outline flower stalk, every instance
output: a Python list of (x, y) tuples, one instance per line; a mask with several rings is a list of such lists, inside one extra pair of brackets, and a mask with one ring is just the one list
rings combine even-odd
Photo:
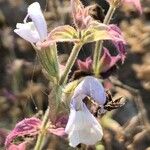
[(49, 122), (50, 107), (49, 106), (45, 113), (42, 123), (41, 127), (41, 131), (38, 136), (36, 144), (34, 148), (34, 150), (41, 150), (42, 149), (43, 141), (44, 143), (44, 138), (46, 133), (46, 129)]
[[(59, 106), (59, 102), (60, 102), (58, 98), (59, 96), (60, 91), (58, 86), (59, 76), (59, 66), (57, 56), (56, 46), (55, 44), (47, 48), (43, 49), (40, 50), (36, 49), (37, 54), (41, 63), (41, 64), (46, 71), (47, 71), (48, 75), (48, 76), (51, 80), (55, 88), (51, 92), (49, 96), (49, 105), (44, 115), (41, 127), (41, 131), (38, 136), (36, 144), (34, 150), (41, 150), (44, 142), (45, 136), (47, 133), (47, 127), (49, 123), (50, 118), (52, 111), (52, 109), (49, 109), (53, 107), (51, 103), (52, 100), (54, 104), (55, 102), (55, 105)], [(54, 112), (56, 113), (56, 111)], [(56, 114), (54, 115), (56, 116)]]
[[(101, 40), (99, 41), (97, 41), (95, 47), (93, 59), (93, 67), (94, 73), (96, 77), (99, 77), (100, 69), (100, 63), (99, 62), (103, 46), (103, 41)], [(107, 25), (108, 25), (116, 9), (114, 6), (110, 5), (109, 9), (104, 19), (103, 23)]]
[(69, 58), (66, 64), (65, 70), (64, 71), (60, 79), (59, 84), (62, 85), (66, 83), (68, 76), (69, 73), (74, 64), (76, 59), (83, 44), (81, 43), (83, 42), (78, 42), (80, 43), (76, 43), (73, 48)]
[(41, 131), (38, 136), (36, 144), (34, 150), (41, 150), (44, 142), (45, 136), (47, 133), (47, 129), (49, 126), (49, 122), (55, 122), (55, 120), (57, 116), (57, 114), (60, 108), (60, 103), (61, 91), (61, 87), (59, 85), (55, 85), (52, 87), (55, 87), (51, 90), (51, 94), (50, 92), (48, 99), (49, 97), (49, 105), (44, 115), (41, 127)]

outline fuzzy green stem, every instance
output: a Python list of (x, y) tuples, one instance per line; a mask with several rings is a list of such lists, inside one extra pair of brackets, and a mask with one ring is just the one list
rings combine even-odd
[[(61, 108), (60, 103), (61, 91), (61, 87), (58, 85), (54, 85), (53, 88), (50, 93), (48, 99), (49, 97), (49, 106), (46, 111), (44, 115), (41, 127), (41, 131), (38, 136), (35, 148), (33, 149), (36, 150), (41, 150), (44, 143), (46, 132), (47, 134), (47, 130), (49, 123), (49, 119), (51, 123), (52, 122), (55, 122), (57, 111), (58, 113), (60, 106)], [(56, 107), (53, 107), (54, 106)]]
[(42, 144), (43, 146), (44, 139), (46, 132), (47, 125), (49, 120), (50, 108), (49, 106), (45, 113), (42, 123), (41, 127), (41, 131), (38, 136), (36, 144), (34, 150), (41, 150), (42, 148)]
[[(94, 73), (96, 77), (99, 77), (100, 70), (99, 67), (100, 66), (99, 62), (100, 58), (103, 45), (103, 41), (101, 40), (99, 41), (97, 41), (96, 44), (94, 52), (93, 61), (93, 67)], [(115, 7), (111, 6), (110, 6), (108, 11), (106, 15), (103, 23), (107, 25), (108, 25), (116, 9)]]
[(32, 43), (32, 45), (36, 52), (42, 66), (44, 68), (48, 75), (49, 80), (51, 80), (51, 81), (56, 83), (54, 84), (58, 84), (59, 78), (59, 64), (57, 54), (57, 45), (55, 44), (53, 44), (48, 47), (46, 47), (39, 49), (34, 45)]
[(116, 9), (115, 7), (111, 6), (110, 6), (108, 11), (103, 22), (104, 24), (108, 25), (110, 22), (111, 18), (112, 18), (114, 13)]
[(73, 48), (69, 58), (67, 62), (65, 70), (62, 75), (60, 80), (59, 84), (62, 85), (65, 83), (66, 83), (66, 81), (68, 77), (68, 75), (75, 62), (76, 59), (83, 44), (81, 43), (76, 43)]

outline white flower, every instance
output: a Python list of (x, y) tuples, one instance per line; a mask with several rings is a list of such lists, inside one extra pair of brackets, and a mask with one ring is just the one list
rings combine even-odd
[(75, 147), (79, 144), (82, 143), (88, 145), (93, 145), (101, 139), (103, 135), (102, 129), (99, 123), (96, 119), (90, 112), (83, 101), (82, 101), (85, 97), (89, 96), (90, 97), (100, 105), (103, 106), (103, 105), (106, 101), (106, 98), (104, 89), (102, 85), (99, 80), (93, 77), (89, 76), (87, 76), (82, 80), (76, 88), (72, 97), (70, 106), (71, 106), (70, 114), (69, 118), (65, 131), (68, 135), (70, 146)]
[[(39, 41), (43, 41), (47, 36), (47, 27), (46, 22), (42, 13), (41, 8), (38, 2), (36, 2), (32, 3), (28, 8), (28, 12), (27, 15), (24, 20), (24, 23), (17, 23), (16, 27), (17, 28), (13, 31), (23, 38), (28, 41), (32, 43), (35, 43)], [(28, 17), (33, 21), (31, 22), (26, 23), (28, 22), (26, 22)]]
[(74, 108), (71, 108), (71, 110), (68, 123), (67, 124), (65, 131), (68, 135), (69, 133), (68, 139), (69, 137), (70, 146), (75, 147), (79, 144), (82, 143), (88, 145), (92, 145), (96, 144), (96, 142), (100, 141), (103, 135), (102, 127), (101, 127), (99, 123), (96, 119), (89, 111), (84, 103), (82, 102), (79, 110), (75, 110)]
[(100, 105), (102, 105), (106, 102), (106, 98), (105, 91), (100, 81), (99, 79), (98, 81), (98, 79), (91, 76), (88, 76), (84, 78), (76, 88), (73, 95), (72, 99), (80, 100), (79, 99), (78, 97), (84, 97), (81, 99), (83, 99), (87, 96), (89, 96), (90, 97)]

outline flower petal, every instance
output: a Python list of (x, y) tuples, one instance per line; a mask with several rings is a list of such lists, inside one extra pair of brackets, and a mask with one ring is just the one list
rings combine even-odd
[(87, 57), (85, 61), (83, 61), (79, 59), (77, 61), (77, 65), (80, 70), (85, 71), (90, 71), (92, 68), (92, 61), (91, 57)]
[(103, 59), (102, 66), (102, 72), (106, 72), (107, 71), (114, 66), (118, 64), (116, 63), (121, 60), (121, 56), (119, 54), (115, 56), (113, 56), (110, 54), (108, 49), (104, 47), (103, 50), (104, 50), (103, 55), (101, 59), (102, 61)]
[(122, 34), (120, 28), (113, 24), (112, 24), (110, 25), (109, 26), (109, 30), (108, 28), (109, 32), (109, 33), (112, 37), (112, 41), (115, 46), (116, 46), (117, 50), (118, 51), (120, 56), (121, 56), (122, 64), (124, 61), (127, 53), (125, 48), (126, 42), (124, 39)]
[(76, 113), (75, 109), (71, 109), (70, 112), (69, 118), (65, 129), (65, 132), (68, 133), (70, 132), (72, 128), (72, 124), (74, 123)]
[(101, 127), (97, 120), (95, 118), (89, 111), (84, 103), (82, 103), (81, 110), (77, 111), (76, 110), (72, 108), (71, 111), (69, 118), (69, 120), (65, 130), (65, 132), (69, 134), (69, 136), (70, 146), (75, 147), (79, 144), (82, 143), (88, 145), (94, 145), (97, 141), (101, 140), (102, 136), (103, 136), (103, 132)]
[(14, 30), (14, 32), (24, 39), (30, 42), (31, 43), (37, 43), (35, 42), (39, 41), (40, 38), (36, 29), (33, 23), (31, 22), (23, 24), (21, 23), (17, 23), (16, 28), (18, 28)]
[[(79, 84), (76, 88), (74, 92), (74, 94), (72, 98), (72, 100), (76, 103), (75, 101), (79, 102), (79, 101), (83, 100), (84, 97), (89, 96), (93, 98), (93, 100), (95, 100), (99, 105), (103, 105), (106, 101), (106, 97), (104, 89), (102, 85), (99, 80), (91, 76), (88, 76), (84, 78)], [(79, 98), (80, 97), (82, 98)]]
[(45, 19), (41, 10), (41, 8), (38, 2), (35, 2), (31, 4), (28, 8), (28, 14), (30, 18), (31, 18), (34, 23), (37, 30), (40, 36), (41, 41), (43, 41), (47, 36), (47, 25)]

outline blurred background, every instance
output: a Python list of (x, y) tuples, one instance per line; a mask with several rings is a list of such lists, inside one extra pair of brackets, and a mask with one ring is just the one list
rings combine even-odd
[[(104, 137), (101, 143), (96, 146), (97, 150), (105, 149), (108, 150), (150, 150), (150, 127), (148, 121), (150, 117), (150, 47), (150, 0), (142, 0), (143, 12), (140, 16), (133, 6), (127, 5), (123, 6), (118, 9), (113, 18), (112, 23), (119, 25), (128, 44), (127, 49), (128, 54), (124, 64), (120, 66), (107, 82), (106, 87), (111, 89), (114, 98), (119, 96), (124, 97), (127, 101), (126, 105), (118, 109), (108, 113), (100, 120), (104, 128)], [(31, 0), (0, 0), (0, 149), (4, 149), (4, 140), (9, 131), (15, 126), (16, 122), (26, 117), (30, 117), (36, 114), (36, 115), (40, 116), (47, 106), (47, 96), (49, 92), (48, 82), (42, 73), (40, 64), (37, 59), (36, 54), (31, 45), (13, 32), (17, 23), (22, 22), (27, 12), (27, 6), (35, 1)], [(49, 31), (57, 26), (67, 24), (72, 24), (71, 16), (70, 13), (69, 0), (38, 0), (44, 12), (45, 17), (47, 21)], [(61, 63), (65, 62), (72, 46), (66, 43), (60, 44), (58, 46)], [(86, 5), (97, 3), (102, 7), (105, 14), (109, 7), (108, 3), (103, 0), (81, 0)], [(88, 44), (83, 47), (78, 58), (85, 58), (91, 55), (91, 50), (92, 44)], [(59, 141), (49, 145), (50, 150), (59, 149), (57, 150), (71, 149), (64, 144), (62, 147)]]

